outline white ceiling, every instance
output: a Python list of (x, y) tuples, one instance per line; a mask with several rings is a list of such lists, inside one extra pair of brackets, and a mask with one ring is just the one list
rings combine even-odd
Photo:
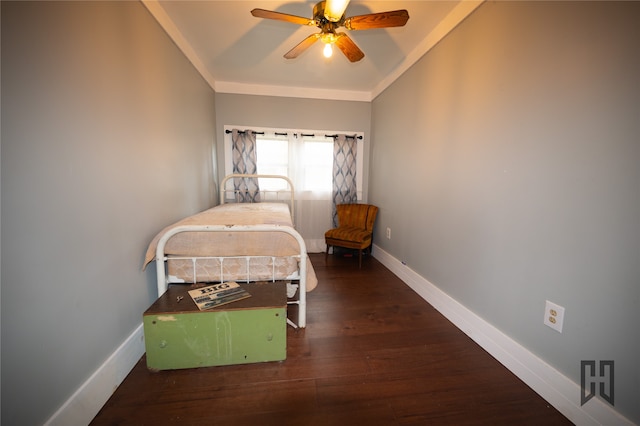
[(322, 54), (322, 43), (316, 43), (296, 59), (288, 60), (282, 56), (309, 35), (319, 32), (318, 28), (253, 17), (250, 12), (254, 7), (311, 18), (315, 1), (296, 1), (141, 0), (169, 35), (196, 67), (216, 92), (366, 101), (373, 99), (476, 8), (483, 0), (448, 0), (444, 1), (420, 0), (398, 1), (352, 0), (344, 15), (351, 16), (402, 9), (408, 10), (410, 18), (404, 27), (350, 31), (349, 35), (366, 55), (361, 61), (352, 64), (337, 49), (331, 59), (325, 59)]

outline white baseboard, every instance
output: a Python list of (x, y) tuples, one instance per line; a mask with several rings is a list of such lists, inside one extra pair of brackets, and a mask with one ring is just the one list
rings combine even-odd
[(143, 327), (141, 323), (133, 332), (91, 376), (57, 411), (45, 424), (53, 426), (83, 426), (89, 424), (139, 360), (145, 351)]
[(591, 399), (587, 404), (580, 406), (581, 387), (538, 357), (435, 286), (378, 246), (374, 245), (373, 256), (442, 314), (457, 327), (472, 339), (572, 422), (579, 425), (634, 425), (630, 421), (616, 411), (609, 405), (595, 398)]

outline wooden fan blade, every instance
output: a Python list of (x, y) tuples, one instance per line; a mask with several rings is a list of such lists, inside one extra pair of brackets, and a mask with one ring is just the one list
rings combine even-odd
[(343, 33), (337, 33), (338, 37), (335, 43), (338, 47), (349, 60), (349, 61), (354, 62), (360, 61), (365, 55), (360, 49), (352, 40), (347, 34)]
[(320, 34), (316, 33), (309, 36), (284, 55), (285, 59), (294, 59), (316, 42), (320, 38)]
[(344, 25), (348, 30), (361, 30), (377, 28), (383, 28), (404, 26), (409, 18), (408, 10), (397, 10), (386, 12), (376, 13), (351, 17), (346, 19)]
[(251, 11), (251, 13), (254, 17), (277, 20), (283, 21), (296, 24), (303, 25), (315, 26), (316, 22), (315, 20), (294, 15), (287, 14), (268, 10), (257, 8)]

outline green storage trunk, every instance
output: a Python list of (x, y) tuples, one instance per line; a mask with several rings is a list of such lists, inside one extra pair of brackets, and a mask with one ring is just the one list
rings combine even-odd
[(187, 291), (196, 288), (190, 285), (172, 285), (143, 315), (147, 367), (153, 370), (165, 370), (286, 360), (286, 282), (268, 282), (243, 284), (244, 288), (250, 293), (251, 297), (204, 311), (200, 311), (189, 295)]

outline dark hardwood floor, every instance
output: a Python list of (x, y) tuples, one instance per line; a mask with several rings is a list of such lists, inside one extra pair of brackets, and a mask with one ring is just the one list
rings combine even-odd
[(453, 325), (376, 260), (366, 256), (359, 271), (356, 259), (330, 255), (327, 263), (323, 254), (312, 254), (311, 259), (319, 281), (318, 287), (308, 294), (307, 329), (299, 330), (288, 327), (287, 360), (280, 362), (155, 372), (148, 372), (144, 356), (94, 419), (91, 425), (162, 425), (166, 424), (195, 425), (452, 425), (486, 424), (499, 425), (562, 425), (571, 423), (556, 410)]

